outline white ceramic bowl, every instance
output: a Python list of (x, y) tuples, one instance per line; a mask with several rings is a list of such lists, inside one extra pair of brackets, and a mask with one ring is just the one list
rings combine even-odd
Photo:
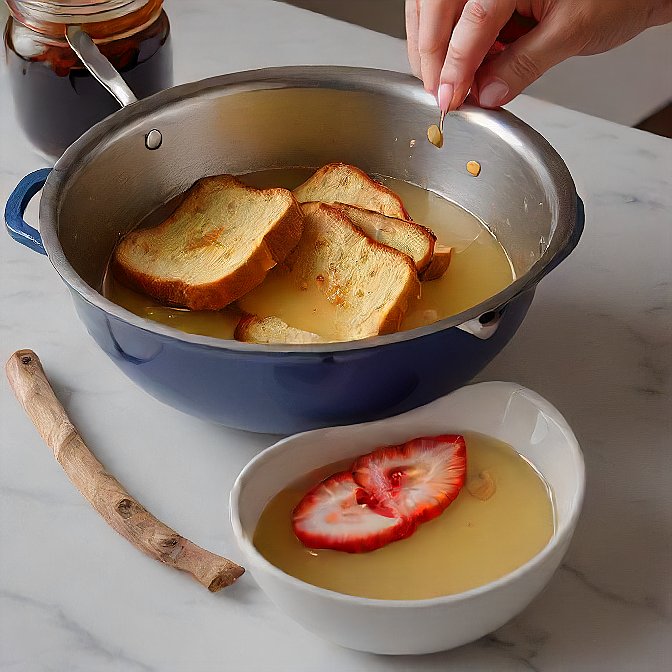
[[(561, 414), (539, 395), (516, 384), (490, 381), (465, 387), (426, 406), (383, 421), (311, 431), (286, 438), (260, 453), (245, 467), (234, 484), (230, 500), (231, 521), (239, 545), (255, 579), (276, 605), (309, 631), (348, 648), (383, 654), (418, 654), (450, 649), (474, 640), (499, 627), (521, 611), (546, 585), (566, 552), (581, 509), (585, 479), (583, 458), (577, 440)], [(552, 487), (556, 516), (556, 531), (546, 547), (522, 567), (495, 581), (460, 594), (421, 600), (380, 600), (355, 597), (316, 587), (288, 575), (268, 562), (251, 544), (255, 527), (264, 507), (275, 494), (302, 475), (326, 464), (360, 455), (380, 445), (398, 443), (418, 436), (470, 430), (480, 432), (509, 443), (536, 466)]]

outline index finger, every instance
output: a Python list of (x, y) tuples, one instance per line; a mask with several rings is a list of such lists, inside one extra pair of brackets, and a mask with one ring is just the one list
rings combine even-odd
[(439, 105), (443, 111), (454, 110), (462, 104), (472, 84), (476, 72), (504, 26), (514, 13), (517, 0), (468, 0), (454, 29), (440, 76)]
[(439, 78), (446, 55), (451, 34), (454, 26), (464, 5), (465, 0), (421, 0), (419, 14), (418, 48), (420, 57), (421, 74), (426, 90), (436, 95), (439, 84)]
[(418, 47), (419, 17), (419, 0), (406, 0), (405, 5), (405, 15), (407, 42), (408, 57), (412, 72), (417, 78), (421, 77), (420, 58)]

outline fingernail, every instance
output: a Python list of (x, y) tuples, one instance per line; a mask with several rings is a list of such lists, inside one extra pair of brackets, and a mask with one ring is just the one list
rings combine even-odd
[(438, 102), (440, 109), (444, 112), (448, 112), (453, 96), (454, 92), (454, 88), (452, 84), (447, 83), (443, 83), (439, 86), (438, 93)]
[(498, 78), (493, 78), (487, 82), (484, 86), (480, 88), (479, 97), (479, 102), (481, 106), (491, 108), (501, 105), (505, 99), (509, 91), (509, 87), (507, 83)]

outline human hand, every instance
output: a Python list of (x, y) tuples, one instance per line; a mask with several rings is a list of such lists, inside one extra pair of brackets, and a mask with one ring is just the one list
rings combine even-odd
[[(507, 103), (550, 68), (571, 56), (601, 53), (626, 42), (647, 28), (672, 21), (672, 0), (406, 0), (406, 21), (409, 59), (413, 73), (423, 80), (426, 90), (436, 95), (439, 106), (444, 111), (458, 109), (470, 90), (481, 106), (491, 108)], [(493, 51), (493, 46), (504, 27), (515, 39)]]

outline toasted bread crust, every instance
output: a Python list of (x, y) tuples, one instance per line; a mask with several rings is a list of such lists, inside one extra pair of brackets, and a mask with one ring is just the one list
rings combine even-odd
[(277, 317), (271, 317), (261, 318), (255, 315), (246, 314), (242, 316), (234, 332), (234, 338), (243, 342), (260, 343), (307, 344), (324, 342), (320, 335), (291, 327)]
[[(185, 306), (193, 310), (219, 310), (244, 295), (262, 282), (268, 271), (287, 256), (299, 241), (303, 228), (303, 214), (297, 201), (288, 190), (278, 188), (274, 189), (258, 190), (244, 184), (230, 174), (200, 179), (192, 186), (183, 202), (167, 220), (153, 229), (133, 231), (123, 238), (115, 250), (112, 261), (112, 271), (120, 281), (151, 296), (164, 304)], [(165, 235), (172, 228), (199, 210), (203, 198), (217, 190), (232, 189), (240, 192), (241, 199), (247, 193), (262, 194), (269, 199), (278, 199), (283, 206), (282, 212), (271, 224), (259, 243), (239, 265), (234, 268), (223, 266), (221, 277), (209, 282), (193, 282), (180, 278), (162, 276), (146, 271), (140, 264), (157, 256), (157, 252), (151, 248), (151, 235)], [(191, 252), (199, 246), (208, 247), (216, 244), (216, 233), (191, 243), (187, 249)]]
[(430, 263), (434, 252), (436, 237), (431, 230), (413, 221), (391, 217), (357, 206), (335, 202), (331, 205), (342, 212), (368, 236), (375, 241), (393, 248), (410, 256), (414, 263), (418, 272), (422, 272)]
[[(400, 197), (390, 189), (373, 179), (365, 172), (354, 166), (342, 163), (330, 163), (319, 169), (307, 180), (292, 191), (299, 202), (321, 201), (329, 203), (337, 201), (375, 211), (387, 216), (405, 220), (411, 220), (410, 214), (406, 210)], [(330, 193), (334, 196), (339, 195), (335, 198), (329, 198)]]
[(439, 279), (446, 273), (451, 261), (453, 248), (445, 245), (437, 244), (435, 247), (434, 253), (428, 265), (421, 274), (420, 279), (424, 282)]

